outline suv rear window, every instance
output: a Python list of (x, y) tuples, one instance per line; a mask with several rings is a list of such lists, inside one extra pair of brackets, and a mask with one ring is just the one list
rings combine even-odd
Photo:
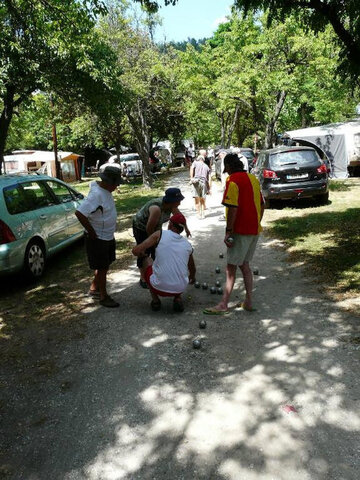
[(271, 168), (276, 168), (295, 165), (302, 166), (306, 166), (310, 165), (319, 164), (320, 160), (315, 150), (294, 150), (296, 151), (281, 152), (274, 154), (270, 155), (270, 164)]

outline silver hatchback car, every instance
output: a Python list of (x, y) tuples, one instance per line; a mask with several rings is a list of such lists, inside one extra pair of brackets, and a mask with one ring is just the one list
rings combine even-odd
[(41, 276), (45, 270), (46, 260), (52, 255), (84, 235), (84, 230), (73, 213), (84, 198), (84, 195), (78, 192), (65, 183), (57, 179), (43, 175), (21, 174), (0, 176), (0, 275), (16, 272), (24, 269), (28, 277), (37, 278)]

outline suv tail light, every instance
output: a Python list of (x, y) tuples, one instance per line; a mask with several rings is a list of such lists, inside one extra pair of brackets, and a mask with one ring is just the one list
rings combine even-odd
[(13, 233), (6, 223), (1, 220), (0, 221), (0, 245), (10, 243), (16, 240), (16, 239)]
[(327, 173), (327, 171), (328, 171), (326, 166), (323, 162), (320, 167), (317, 168), (317, 173)]
[(276, 173), (274, 171), (265, 169), (263, 171), (263, 177), (266, 178), (278, 178)]

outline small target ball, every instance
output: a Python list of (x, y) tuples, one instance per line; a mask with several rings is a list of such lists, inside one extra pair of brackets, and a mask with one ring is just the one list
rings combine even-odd
[(193, 348), (196, 349), (200, 349), (201, 347), (201, 341), (199, 339), (195, 339), (194, 341), (193, 339)]
[(224, 254), (222, 253), (220, 253), (219, 256), (219, 258), (222, 258), (220, 259), (224, 258)]
[(200, 288), (200, 284), (197, 280), (194, 284), (195, 288)]
[(201, 329), (205, 329), (207, 325), (206, 320), (201, 320), (199, 323), (199, 328)]
[(258, 269), (254, 269), (253, 272), (254, 275), (259, 275), (259, 270)]
[(202, 287), (204, 290), (208, 289), (208, 284), (207, 283), (203, 283), (202, 286)]
[(217, 290), (217, 294), (221, 295), (223, 293), (223, 289), (220, 287), (218, 287)]
[(215, 271), (216, 273), (220, 273), (220, 267), (216, 267)]
[(218, 279), (216, 282), (216, 287), (220, 287), (220, 282)]

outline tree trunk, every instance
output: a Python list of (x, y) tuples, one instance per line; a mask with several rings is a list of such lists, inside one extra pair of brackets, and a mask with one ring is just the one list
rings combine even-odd
[(265, 139), (265, 146), (264, 144), (265, 149), (271, 148), (273, 143), (274, 137), (275, 127), (285, 101), (287, 92), (283, 90), (278, 92), (277, 99), (273, 115), (268, 122), (266, 126)]
[(235, 127), (237, 123), (238, 118), (240, 109), (240, 104), (238, 103), (235, 108), (234, 114), (233, 116), (233, 120), (231, 124), (228, 129), (227, 138), (228, 136), (227, 143), (227, 148), (230, 146), (232, 137)]
[(15, 92), (15, 88), (11, 87), (7, 87), (6, 93), (4, 97), (4, 104), (3, 109), (1, 113), (0, 120), (0, 176), (3, 171), (4, 159), (4, 155), (5, 149), (9, 128), (12, 118), (15, 104), (14, 100)]
[(133, 130), (135, 139), (136, 148), (139, 155), (142, 161), (143, 169), (143, 183), (146, 188), (152, 188), (153, 182), (153, 177), (151, 177), (149, 160), (150, 148), (149, 135), (145, 117), (141, 106), (138, 102), (135, 107), (133, 112), (129, 110), (127, 113), (128, 118)]

